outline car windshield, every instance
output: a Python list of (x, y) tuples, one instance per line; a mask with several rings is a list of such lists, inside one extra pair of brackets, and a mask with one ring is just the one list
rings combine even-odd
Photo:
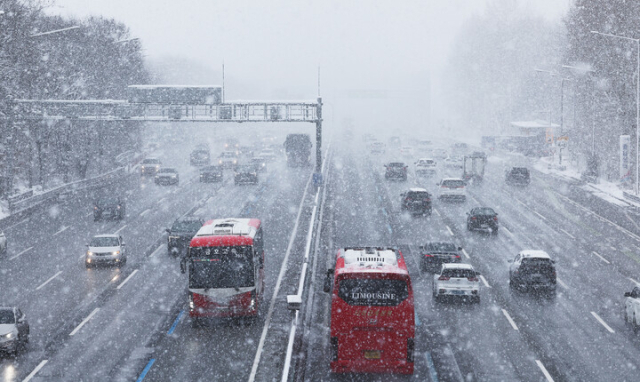
[(472, 211), (473, 216), (474, 215), (495, 215), (495, 211), (493, 209), (489, 208), (477, 208)]
[(520, 272), (532, 274), (530, 273), (552, 274), (554, 271), (554, 267), (552, 262), (548, 259), (523, 259), (520, 269)]
[(117, 237), (94, 237), (90, 242), (89, 246), (94, 247), (114, 247), (119, 245), (119, 241)]
[(456, 268), (452, 269), (444, 269), (441, 274), (441, 276), (443, 276), (453, 278), (466, 278), (475, 277), (475, 271), (474, 271), (470, 269), (463, 269)]
[(171, 231), (176, 232), (197, 232), (202, 226), (204, 222), (197, 220), (178, 220), (174, 222), (171, 228)]
[(399, 304), (408, 297), (408, 286), (406, 281), (400, 280), (376, 279), (344, 279), (339, 282), (338, 291), (338, 296), (349, 305), (364, 306), (395, 306)]
[(255, 167), (251, 165), (242, 165), (236, 167), (236, 172), (253, 172), (255, 171)]
[(429, 193), (425, 191), (412, 191), (407, 194), (407, 198), (412, 199), (425, 199), (430, 197)]
[(425, 250), (429, 251), (438, 252), (457, 252), (457, 246), (452, 243), (448, 243), (437, 242), (433, 243), (429, 243), (425, 246)]
[(389, 167), (404, 167), (404, 163), (402, 162), (392, 162), (387, 165)]
[(528, 176), (529, 174), (529, 172), (527, 168), (514, 168), (511, 170), (511, 174), (517, 176)]
[(207, 167), (203, 167), (201, 170), (201, 172), (221, 172), (222, 170), (220, 167), (216, 166), (209, 166)]
[(442, 186), (450, 188), (462, 188), (465, 186), (464, 181), (460, 180), (445, 180), (442, 182)]
[(160, 163), (159, 160), (155, 159), (146, 159), (141, 163), (146, 164), (158, 164)]
[(189, 275), (189, 287), (195, 289), (250, 287), (255, 285), (254, 278), (255, 274), (251, 247), (242, 246), (234, 247), (190, 248), (189, 256), (192, 260)]
[(13, 311), (8, 309), (2, 309), (4, 310), (0, 310), (0, 324), (15, 324), (15, 319)]
[(100, 199), (96, 201), (96, 205), (99, 207), (110, 206), (118, 205), (119, 204), (119, 200), (116, 198), (107, 198), (103, 199)]
[(175, 169), (171, 168), (164, 168), (159, 170), (159, 173), (177, 173), (177, 171)]

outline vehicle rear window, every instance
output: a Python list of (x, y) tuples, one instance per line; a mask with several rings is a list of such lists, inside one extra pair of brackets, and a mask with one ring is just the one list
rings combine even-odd
[(408, 286), (406, 281), (400, 280), (376, 279), (345, 279), (340, 281), (338, 289), (338, 296), (348, 304), (356, 306), (395, 306), (399, 304), (408, 297)]
[(15, 319), (14, 314), (12, 310), (0, 310), (0, 324), (15, 324)]
[(460, 180), (445, 180), (442, 182), (442, 186), (452, 188), (460, 187), (464, 187), (464, 181)]
[(388, 164), (388, 167), (404, 167), (404, 163), (400, 162), (393, 162)]
[(118, 238), (114, 237), (93, 237), (90, 243), (91, 248), (92, 247), (114, 247), (119, 245), (119, 243)]
[(555, 270), (552, 261), (549, 259), (523, 259), (520, 269), (522, 272), (537, 273), (551, 273)]
[(513, 168), (511, 171), (512, 176), (513, 175), (522, 176), (528, 176), (529, 174), (529, 172), (527, 168)]
[(474, 210), (473, 213), (477, 215), (495, 215), (495, 211), (493, 209), (489, 208), (478, 208)]
[(455, 244), (451, 243), (430, 243), (425, 246), (425, 250), (429, 251), (440, 252), (457, 252), (457, 248)]
[(430, 197), (429, 193), (427, 192), (409, 192), (407, 196), (411, 199), (425, 199)]
[(158, 164), (159, 162), (159, 160), (155, 159), (146, 159), (141, 163), (146, 164)]
[(444, 276), (452, 278), (466, 278), (475, 277), (475, 273), (473, 270), (467, 269), (447, 269), (443, 271), (441, 275)]

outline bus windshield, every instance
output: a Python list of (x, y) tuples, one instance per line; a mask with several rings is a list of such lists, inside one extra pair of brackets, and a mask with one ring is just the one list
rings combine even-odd
[(251, 247), (214, 247), (210, 248), (190, 248), (190, 256), (192, 260), (191, 267), (189, 274), (189, 287), (195, 289), (251, 287), (255, 285), (254, 274), (254, 266), (251, 251)]
[(338, 296), (348, 304), (358, 306), (395, 306), (408, 298), (408, 287), (407, 282), (403, 280), (385, 279), (344, 279), (340, 281), (338, 289)]

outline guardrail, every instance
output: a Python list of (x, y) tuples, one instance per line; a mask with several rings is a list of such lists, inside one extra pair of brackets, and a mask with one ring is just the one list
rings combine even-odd
[(640, 196), (624, 191), (623, 190), (623, 194), (624, 198), (637, 203), (640, 203)]
[(93, 178), (72, 182), (33, 196), (16, 200), (9, 199), (9, 209), (12, 215), (13, 214), (35, 207), (44, 202), (59, 198), (60, 197), (72, 192), (98, 187), (111, 181), (117, 177), (126, 175), (125, 167), (119, 167), (119, 168)]

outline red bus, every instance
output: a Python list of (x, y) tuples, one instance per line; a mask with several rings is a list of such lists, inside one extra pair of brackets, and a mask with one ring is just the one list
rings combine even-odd
[(259, 305), (264, 293), (264, 245), (261, 221), (257, 219), (217, 219), (206, 222), (191, 240), (187, 254), (181, 264), (182, 271), (188, 274), (188, 290), (189, 312), (195, 324), (199, 318), (214, 317), (258, 317)]
[(331, 371), (335, 373), (344, 373), (348, 372), (413, 374), (414, 364), (415, 317), (413, 292), (410, 277), (402, 253), (395, 248), (371, 247), (354, 247), (340, 249), (337, 254), (335, 269), (329, 269), (324, 290), (332, 293), (330, 335), (331, 359)]

